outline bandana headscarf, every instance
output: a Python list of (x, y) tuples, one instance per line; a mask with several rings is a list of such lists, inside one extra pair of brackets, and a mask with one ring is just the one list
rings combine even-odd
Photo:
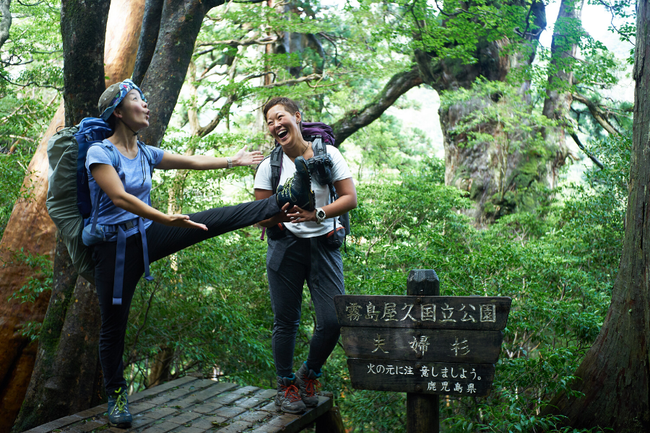
[(129, 92), (134, 89), (138, 91), (143, 101), (147, 101), (141, 89), (130, 79), (126, 79), (120, 83), (115, 83), (108, 87), (101, 96), (98, 103), (98, 111), (101, 113), (100, 116), (103, 120), (107, 120), (111, 115), (116, 107), (120, 104)]

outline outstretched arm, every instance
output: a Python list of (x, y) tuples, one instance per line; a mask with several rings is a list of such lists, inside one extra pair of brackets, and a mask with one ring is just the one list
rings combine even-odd
[(172, 215), (167, 215), (148, 205), (133, 195), (126, 192), (122, 183), (114, 167), (107, 164), (96, 163), (91, 165), (90, 169), (93, 177), (99, 186), (108, 196), (115, 206), (137, 215), (165, 225), (172, 226), (192, 228), (196, 228), (207, 230), (205, 225), (191, 221), (189, 216), (176, 214)]
[[(205, 155), (191, 155), (193, 156), (173, 154), (165, 152), (162, 161), (155, 167), (159, 169), (184, 169), (203, 170), (227, 168), (227, 157), (219, 157), (217, 158)], [(258, 165), (263, 159), (263, 154), (259, 151), (248, 152), (246, 146), (231, 158), (233, 166), (237, 166)]]

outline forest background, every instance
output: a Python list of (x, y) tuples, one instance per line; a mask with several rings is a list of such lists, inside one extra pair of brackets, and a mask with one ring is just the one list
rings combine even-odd
[[(410, 269), (434, 269), (440, 277), (442, 295), (510, 296), (513, 302), (492, 392), (488, 398), (442, 399), (442, 431), (601, 431), (622, 426), (632, 431), (648, 422), (647, 393), (645, 412), (623, 411), (609, 419), (572, 416), (586, 392), (574, 384), (595, 382), (580, 373), (608, 315), (623, 250), (632, 147), (632, 67), (636, 22), (635, 5), (624, 1), (595, 0), (596, 14), (609, 17), (609, 32), (621, 41), (614, 52), (582, 27), (582, 2), (495, 1), (303, 2), (206, 2), (175, 97), (161, 97), (162, 77), (179, 72), (165, 69), (153, 53), (144, 62), (148, 18), (158, 16), (161, 32), (175, 15), (154, 0), (137, 2), (143, 35), (134, 37), (140, 48), (123, 77), (100, 74), (102, 85), (133, 75), (150, 97), (158, 129), (143, 132), (144, 141), (173, 152), (230, 155), (244, 145), (268, 153), (273, 146), (263, 125), (259, 107), (272, 95), (290, 96), (302, 103), (306, 119), (332, 123), (339, 147), (353, 170), (360, 204), (351, 214), (352, 233), (343, 252), (347, 294), (403, 294)], [(0, 225), (3, 271), (22, 275), (17, 280), (3, 277), (1, 343), (8, 348), (0, 359), (0, 431), (23, 430), (101, 401), (96, 352), (97, 308), (92, 286), (75, 276), (60, 242), (13, 240), (19, 231), (30, 240), (53, 230), (47, 223), (25, 224), (30, 215), (45, 214), (41, 191), (46, 180), (33, 165), (57, 117), (61, 123), (64, 95), (66, 125), (96, 113), (73, 98), (85, 92), (94, 107), (97, 89), (74, 87), (69, 35), (87, 26), (74, 7), (97, 7), (105, 20), (109, 9), (98, 2), (1, 0), (0, 5)], [(187, 373), (264, 387), (274, 387), (274, 371), (270, 343), (272, 319), (265, 273), (265, 246), (258, 228), (247, 228), (203, 243), (153, 265), (154, 282), (140, 284), (132, 306), (125, 361), (131, 393)], [(252, 199), (253, 169), (239, 168), (230, 171), (157, 173), (152, 201), (159, 209), (185, 213)], [(357, 433), (405, 431), (405, 395), (351, 389), (344, 354), (338, 347), (324, 368), (323, 389), (333, 392), (346, 426)], [(315, 318), (307, 290), (295, 359), (305, 359)], [(168, 2), (165, 7), (188, 11), (195, 1)], [(635, 400), (635, 390), (621, 389), (611, 399)], [(86, 383), (81, 391), (65, 389), (72, 379)], [(104, 33), (92, 45), (104, 53)], [(439, 118), (430, 106), (439, 96)], [(75, 73), (92, 75), (83, 63)], [(440, 123), (440, 137), (430, 133)], [(119, 26), (130, 26), (123, 16)]]

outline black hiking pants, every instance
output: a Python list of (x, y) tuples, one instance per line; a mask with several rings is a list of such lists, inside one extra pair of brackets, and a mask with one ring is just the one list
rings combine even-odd
[(307, 283), (315, 310), (316, 322), (310, 343), (307, 364), (310, 369), (319, 372), (336, 345), (340, 335), (340, 326), (338, 322), (333, 296), (345, 294), (342, 258), (339, 249), (326, 246), (319, 237), (309, 238), (297, 238), (287, 230), (286, 237), (268, 241), (269, 247), (267, 253), (267, 273), (274, 319), (272, 338), (272, 347), (277, 376), (290, 377), (294, 369), (293, 361), (297, 333), (300, 323), (304, 284)]
[[(125, 389), (126, 383), (123, 373), (123, 358), (125, 337), (130, 306), (136, 285), (144, 272), (144, 263), (141, 236), (137, 233), (127, 238), (122, 299), (122, 305), (113, 305), (113, 289), (116, 255), (116, 242), (105, 242), (93, 246), (93, 258), (95, 262), (95, 279), (101, 314), (101, 325), (99, 347), (101, 364), (106, 392), (110, 394), (119, 388)], [(190, 215), (192, 221), (205, 224), (209, 230), (172, 227), (153, 222), (146, 231), (149, 257), (151, 263), (204, 240), (256, 223), (277, 214), (280, 210), (274, 195), (267, 199), (232, 206), (215, 208)]]

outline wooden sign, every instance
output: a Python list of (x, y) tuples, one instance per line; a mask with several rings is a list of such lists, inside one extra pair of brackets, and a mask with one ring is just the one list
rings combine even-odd
[(497, 331), (505, 328), (511, 303), (511, 299), (507, 297), (482, 297), (478, 296), (462, 297), (438, 296), (389, 296), (367, 295), (339, 295), (334, 298), (340, 325), (344, 327), (378, 327), (444, 329)]
[(349, 358), (348, 363), (353, 388), (358, 389), (385, 391), (408, 392), (426, 394), (441, 394), (453, 396), (483, 396), (487, 395), (494, 377), (495, 366), (491, 364), (466, 364), (427, 362), (411, 362), (399, 360), (384, 360), (380, 361), (364, 359), (357, 359)]
[(347, 356), (353, 358), (364, 358), (380, 360), (389, 359), (398, 359), (410, 361), (427, 361), (495, 364), (499, 356), (502, 340), (502, 331), (494, 331), (441, 330), (423, 329), (393, 328), (361, 328), (345, 327), (341, 330), (343, 347)]

